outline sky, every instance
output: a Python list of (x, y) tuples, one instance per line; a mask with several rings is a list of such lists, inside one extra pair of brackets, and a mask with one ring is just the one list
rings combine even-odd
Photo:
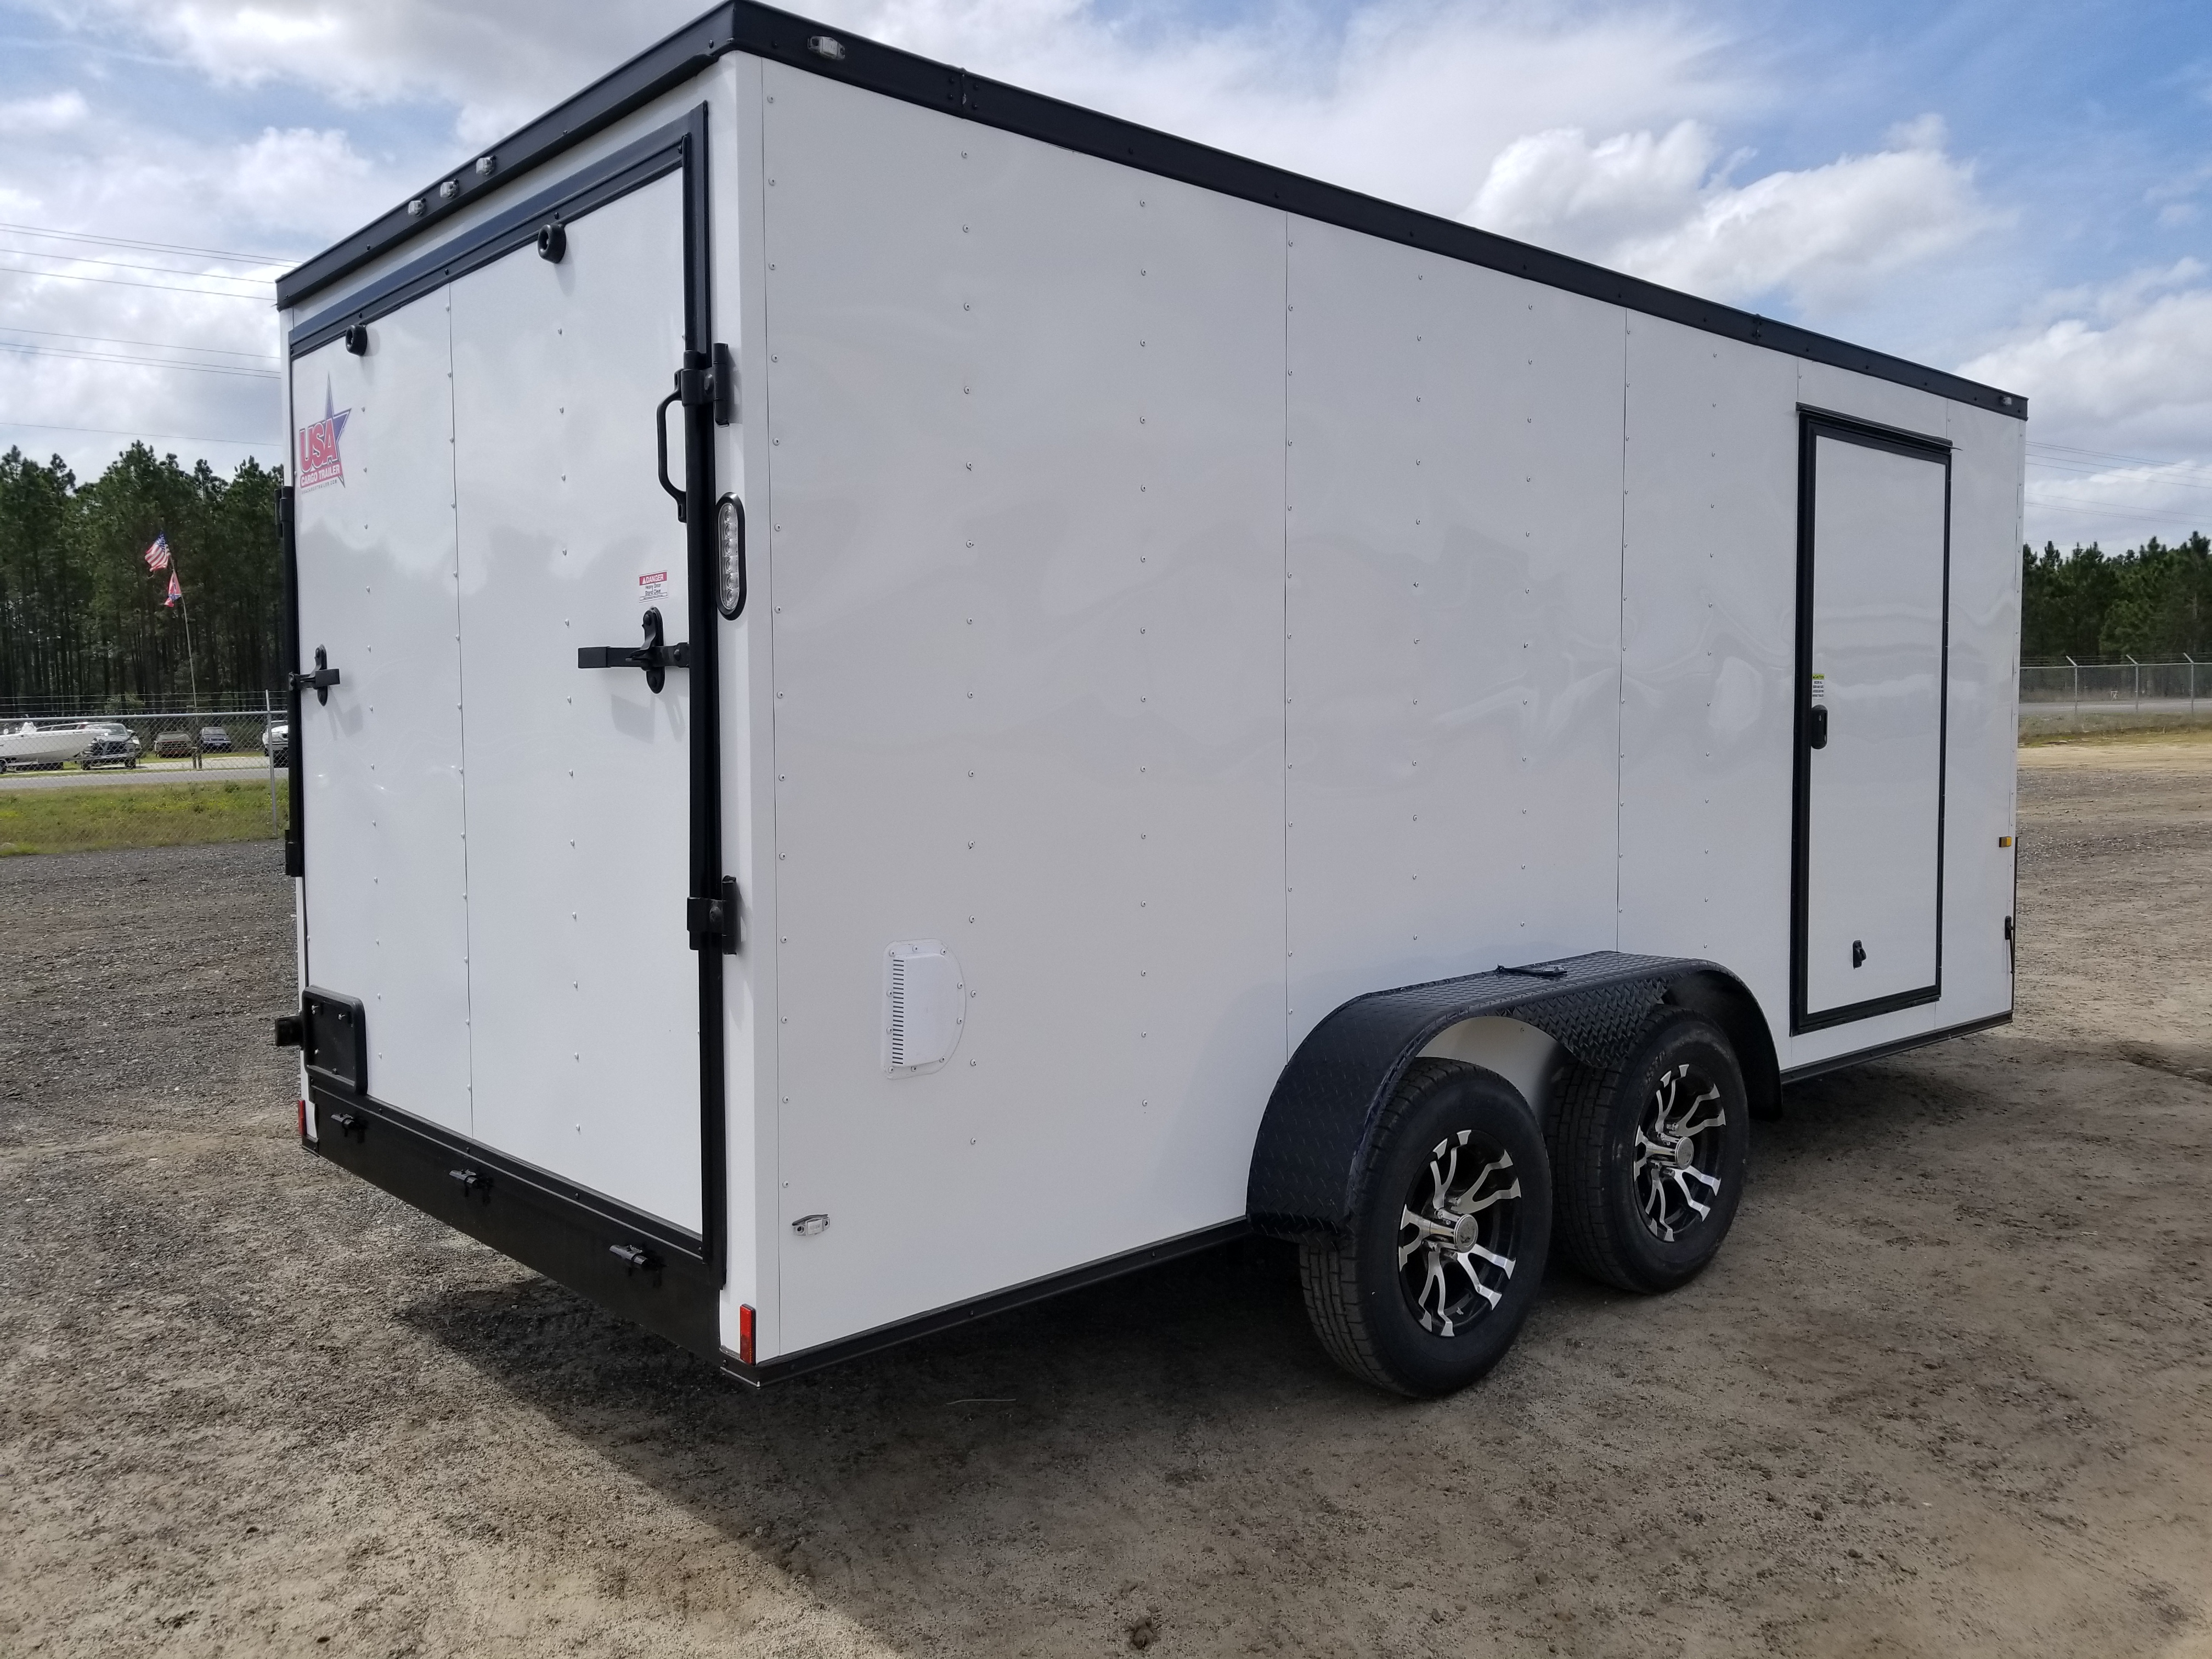
[[(2212, 8), (2197, 0), (2051, 5), (2038, 0), (1676, 0), (1675, 3), (1419, 0), (816, 0), (817, 20), (1224, 148), (2027, 393), (2030, 399), (2029, 538), (2123, 547), (2212, 526)], [(702, 9), (688, 0), (0, 0), (0, 442), (94, 475), (132, 438), (227, 471), (246, 454), (284, 461), (271, 278), (410, 195)]]

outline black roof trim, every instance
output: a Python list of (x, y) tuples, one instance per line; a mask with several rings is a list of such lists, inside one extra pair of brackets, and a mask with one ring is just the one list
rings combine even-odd
[[(2025, 397), (1343, 188), (980, 76), (746, 0), (720, 5), (484, 154), (495, 159), (493, 172), (479, 175), (471, 161), (418, 196), (419, 215), (400, 207), (278, 280), (277, 304), (289, 307), (437, 222), (489, 189), (574, 144), (734, 50), (1147, 172), (1505, 273), (1699, 330), (2026, 419)], [(844, 47), (842, 58), (819, 55), (806, 43), (831, 35)]]

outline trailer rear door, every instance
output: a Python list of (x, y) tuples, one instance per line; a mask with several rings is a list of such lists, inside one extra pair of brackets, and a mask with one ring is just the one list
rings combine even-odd
[(1805, 427), (1800, 590), (1800, 701), (1793, 1028), (1805, 1031), (1937, 1000), (1940, 986), (1949, 449), (1935, 441), (1808, 416)]
[[(361, 1002), (367, 1076), (317, 1082), (434, 1128), (484, 1214), (519, 1201), (576, 1207), (697, 1267), (718, 1259), (720, 1110), (719, 1040), (721, 943), (697, 901), (720, 897), (711, 597), (694, 602), (713, 507), (712, 414), (697, 368), (706, 361), (703, 114), (596, 162), (325, 316), (302, 324), (293, 388), (301, 422), (295, 557), (302, 658), (339, 672), (325, 700), (307, 691), (301, 717), (307, 965), (316, 990)], [(656, 638), (664, 655), (647, 665), (629, 660)], [(690, 398), (669, 395), (687, 365)]]
[(657, 691), (639, 668), (579, 669), (579, 647), (639, 647), (652, 610), (669, 645), (690, 641), (685, 527), (661, 487), (653, 422), (685, 348), (682, 178), (672, 173), (568, 224), (558, 264), (526, 246), (455, 282), (452, 293), (459, 613), (464, 647), (475, 1136), (486, 1145), (695, 1232), (702, 1230), (699, 1006), (696, 958), (687, 945), (691, 673), (670, 668)]
[(438, 291), (379, 320), (372, 352), (357, 356), (336, 338), (294, 361), (297, 573), (301, 658), (337, 672), (339, 684), (303, 695), (294, 740), (301, 756), (308, 963), (312, 983), (362, 1002), (368, 1091), (451, 1131), (469, 1129), (468, 944), (459, 640), (447, 295)]

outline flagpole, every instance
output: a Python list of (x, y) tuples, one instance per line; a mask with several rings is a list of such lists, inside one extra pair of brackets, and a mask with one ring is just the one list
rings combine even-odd
[[(177, 584), (187, 648), (188, 676), (192, 721), (194, 767), (197, 770), (202, 766), (200, 716), (198, 706), (196, 666), (189, 617), (189, 599), (181, 585), (180, 566), (173, 545), (168, 545), (172, 578)], [(159, 535), (166, 546), (166, 526), (165, 523), (160, 527)]]

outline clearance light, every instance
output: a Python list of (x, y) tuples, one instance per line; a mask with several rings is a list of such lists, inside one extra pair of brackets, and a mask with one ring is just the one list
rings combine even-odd
[(725, 620), (735, 621), (743, 613), (747, 596), (744, 513), (742, 502), (733, 496), (725, 495), (718, 505), (716, 519), (716, 547), (718, 567), (718, 601), (720, 611)]
[(741, 1304), (738, 1313), (738, 1356), (740, 1363), (748, 1365), (755, 1364), (755, 1310), (750, 1305)]

